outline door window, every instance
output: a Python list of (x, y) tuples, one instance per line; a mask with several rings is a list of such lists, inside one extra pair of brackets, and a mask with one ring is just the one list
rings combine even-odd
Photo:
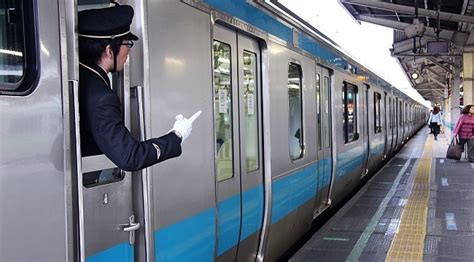
[(219, 182), (233, 177), (233, 154), (234, 146), (233, 142), (232, 95), (231, 59), (231, 45), (215, 40), (213, 44), (214, 56), (214, 86), (215, 126), (216, 149), (217, 157), (217, 178)]
[(247, 172), (253, 171), (259, 169), (259, 163), (258, 159), (259, 153), (258, 125), (257, 98), (257, 92), (256, 88), (257, 80), (257, 73), (256, 54), (248, 51), (243, 51), (243, 71), (244, 77), (243, 81), (244, 87), (244, 102), (245, 114), (246, 132), (245, 151)]
[(289, 108), (289, 142), (290, 156), (292, 160), (299, 159), (303, 157), (303, 137), (302, 114), (302, 92), (301, 83), (302, 75), (301, 66), (294, 63), (290, 63), (288, 71), (288, 86)]
[(357, 93), (358, 91), (357, 86), (345, 82), (343, 86), (343, 125), (344, 137), (345, 143), (349, 143), (358, 139), (357, 130)]
[(322, 148), (321, 121), (321, 90), (320, 86), (321, 78), (320, 74), (316, 74), (316, 99), (317, 123), (317, 127), (316, 129), (318, 133), (317, 136), (318, 145), (318, 149), (321, 150)]
[(331, 134), (330, 115), (329, 109), (330, 105), (329, 103), (330, 91), (330, 80), (328, 76), (324, 76), (323, 86), (324, 88), (324, 114), (325, 118), (324, 133), (324, 144), (326, 148), (330, 148), (331, 146), (331, 138), (330, 140)]
[(381, 98), (381, 94), (374, 92), (374, 104), (373, 102), (374, 108), (374, 131), (375, 133), (379, 133), (382, 131), (381, 120), (381, 113), (380, 108)]

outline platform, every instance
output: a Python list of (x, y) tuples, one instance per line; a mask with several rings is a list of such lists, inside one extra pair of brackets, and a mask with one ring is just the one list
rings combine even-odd
[(423, 128), (350, 200), (328, 221), (318, 230), (304, 246), (291, 257), (290, 261), (461, 261), (474, 261), (474, 163), (469, 163), (464, 157), (459, 161), (444, 159), (449, 142), (447, 137), (441, 133), (436, 141), (428, 132), (428, 128)]

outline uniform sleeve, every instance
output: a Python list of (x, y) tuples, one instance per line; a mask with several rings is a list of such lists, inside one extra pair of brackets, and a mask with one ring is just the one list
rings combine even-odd
[[(114, 94), (110, 93), (102, 97), (99, 101), (91, 117), (91, 126), (94, 139), (98, 146), (110, 160), (116, 164), (121, 169), (128, 171), (134, 171), (142, 169), (167, 159), (181, 155), (181, 148), (180, 139), (174, 134), (169, 134), (156, 138), (141, 142), (136, 140), (125, 126), (119, 100)], [(153, 145), (153, 143), (159, 146), (161, 151), (160, 157), (158, 159), (156, 149)]]

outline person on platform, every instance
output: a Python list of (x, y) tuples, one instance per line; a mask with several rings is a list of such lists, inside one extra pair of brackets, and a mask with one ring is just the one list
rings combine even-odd
[(429, 125), (432, 132), (434, 136), (434, 139), (437, 140), (437, 137), (440, 132), (440, 127), (442, 123), (442, 115), (438, 106), (435, 106), (430, 114), (430, 116), (428, 122)]
[(459, 140), (459, 144), (464, 145), (468, 142), (468, 151), (469, 161), (474, 161), (474, 105), (466, 105), (461, 112), (461, 116), (459, 118), (453, 131), (453, 136), (458, 136)]

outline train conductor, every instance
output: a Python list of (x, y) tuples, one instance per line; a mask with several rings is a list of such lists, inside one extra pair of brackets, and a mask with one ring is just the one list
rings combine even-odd
[(122, 170), (131, 171), (139, 170), (167, 159), (179, 156), (181, 152), (181, 144), (191, 133), (193, 121), (202, 113), (199, 111), (188, 119), (179, 114), (170, 132), (158, 138), (154, 138), (141, 142), (136, 140), (125, 126), (119, 98), (111, 89), (108, 73), (123, 70), (124, 64), (133, 45), (133, 41), (137, 41), (138, 37), (130, 32), (130, 26), (134, 14), (133, 7), (126, 5), (117, 5), (106, 8), (85, 10), (78, 13), (78, 30), (79, 40), (80, 80), (79, 97), (80, 101), (81, 147), (83, 156), (104, 154)]

